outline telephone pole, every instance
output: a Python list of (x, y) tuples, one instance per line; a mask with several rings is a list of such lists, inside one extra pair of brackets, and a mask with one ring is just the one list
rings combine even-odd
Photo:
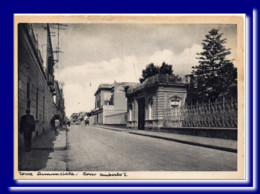
[(65, 24), (55, 23), (54, 25), (53, 23), (51, 28), (56, 29), (57, 29), (57, 46), (55, 51), (52, 52), (56, 53), (56, 57), (57, 57), (55, 61), (55, 63), (58, 63), (59, 61), (59, 53), (63, 53), (60, 49), (60, 30), (66, 30), (65, 26), (66, 27), (69, 26)]

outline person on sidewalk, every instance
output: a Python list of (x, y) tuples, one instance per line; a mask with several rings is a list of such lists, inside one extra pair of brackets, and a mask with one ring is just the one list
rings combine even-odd
[(85, 126), (88, 125), (89, 125), (89, 119), (86, 119), (85, 122)]
[(70, 120), (68, 120), (67, 123), (68, 127), (70, 127)]
[(35, 130), (35, 121), (33, 116), (31, 115), (30, 114), (30, 110), (26, 110), (26, 115), (24, 115), (21, 117), (19, 133), (23, 133), (24, 137), (25, 148), (27, 152), (31, 150), (32, 138), (32, 132), (36, 131)]

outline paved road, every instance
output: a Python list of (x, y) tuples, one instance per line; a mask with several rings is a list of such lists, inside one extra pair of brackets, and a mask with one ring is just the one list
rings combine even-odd
[(74, 171), (232, 171), (236, 170), (237, 162), (237, 154), (228, 152), (178, 143), (170, 141), (141, 136), (124, 132), (118, 132), (92, 126), (73, 125), (69, 128), (68, 137), (68, 148), (66, 156), (67, 170)]

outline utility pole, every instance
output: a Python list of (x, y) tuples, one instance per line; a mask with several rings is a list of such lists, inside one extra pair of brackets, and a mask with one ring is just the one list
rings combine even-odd
[(60, 49), (60, 30), (66, 30), (66, 28), (64, 27), (69, 26), (65, 24), (56, 23), (51, 25), (53, 26), (50, 28), (57, 29), (57, 46), (55, 51), (52, 52), (56, 53), (57, 59), (56, 57), (55, 63), (58, 63), (59, 61), (59, 53), (63, 53)]

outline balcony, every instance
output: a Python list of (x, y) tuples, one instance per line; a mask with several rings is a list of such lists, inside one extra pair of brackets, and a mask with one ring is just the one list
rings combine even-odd
[[(49, 88), (50, 88), (50, 92), (54, 93), (55, 91), (55, 87), (51, 85)], [(56, 95), (56, 94), (55, 93), (55, 95)]]
[(47, 83), (49, 86), (53, 86), (54, 84), (54, 75), (48, 75), (47, 79)]

